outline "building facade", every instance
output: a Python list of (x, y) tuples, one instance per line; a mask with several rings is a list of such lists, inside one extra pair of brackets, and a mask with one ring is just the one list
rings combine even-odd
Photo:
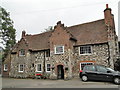
[(0, 47), (0, 77), (2, 74), (2, 59), (3, 49), (4, 48)]
[(106, 4), (106, 8), (104, 11), (104, 19), (102, 19), (95, 21), (82, 24), (76, 25), (69, 27), (67, 27), (59, 21), (55, 27), (54, 25), (54, 29), (40, 34), (33, 35), (29, 35), (24, 31), (22, 32), (22, 36), (20, 41), (16, 44), (11, 53), (5, 61), (4, 64), (3, 77), (5, 72), (9, 77), (18, 77), (25, 78), (30, 77), (34, 74), (40, 73), (41, 74), (46, 75), (51, 79), (70, 79), (74, 77), (78, 77), (79, 75), (79, 71), (82, 70), (85, 65), (96, 64), (98, 64), (113, 68), (114, 68), (114, 63), (117, 59), (119, 55), (118, 44), (118, 38), (115, 31), (114, 17), (112, 13), (111, 14), (111, 9)]

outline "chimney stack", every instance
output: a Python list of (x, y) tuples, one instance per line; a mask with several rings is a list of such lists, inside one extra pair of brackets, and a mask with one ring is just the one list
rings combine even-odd
[(22, 38), (24, 38), (26, 34), (26, 32), (24, 31), (22, 31)]
[(106, 5), (106, 9), (104, 11), (104, 16), (105, 24), (111, 26), (113, 26), (113, 21), (112, 18), (113, 20), (111, 12), (112, 11), (111, 8), (110, 9), (107, 3)]

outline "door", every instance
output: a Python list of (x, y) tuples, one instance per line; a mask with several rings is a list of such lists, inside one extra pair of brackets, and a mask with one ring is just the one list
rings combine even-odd
[(96, 66), (97, 70), (97, 74), (98, 80), (106, 81), (110, 81), (112, 78), (112, 73), (107, 73), (107, 69), (105, 67), (101, 66)]
[(91, 66), (87, 66), (83, 69), (85, 69), (85, 73), (86, 73), (89, 79), (94, 80), (97, 78), (96, 69), (94, 65), (89, 65)]
[(64, 79), (64, 72), (63, 65), (58, 65), (57, 67), (58, 77), (57, 75), (58, 79)]

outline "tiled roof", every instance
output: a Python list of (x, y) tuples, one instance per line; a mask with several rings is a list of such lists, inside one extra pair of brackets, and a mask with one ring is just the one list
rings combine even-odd
[(67, 28), (71, 33), (77, 40), (76, 46), (77, 45), (92, 44), (99, 43), (103, 43), (108, 41), (107, 36), (107, 30), (106, 26), (104, 22), (104, 19), (100, 19), (102, 20), (99, 20), (91, 22), (78, 25), (72, 26)]
[[(82, 45), (91, 44), (104, 43), (108, 41), (107, 38), (107, 30), (106, 26), (104, 22), (104, 19), (100, 19), (102, 20), (99, 20), (87, 23), (76, 25), (69, 27), (66, 28), (67, 31), (71, 34), (71, 38), (75, 39), (76, 41), (76, 45)], [(26, 35), (25, 38), (26, 42), (28, 43), (29, 49), (34, 51), (39, 50), (49, 49), (50, 47), (50, 40), (49, 40), (52, 33), (52, 31), (47, 31), (49, 32), (40, 33), (42, 34), (30, 35)]]
[(26, 37), (25, 37), (28, 43), (29, 47), (29, 49), (34, 51), (39, 50), (49, 49), (50, 47), (50, 45), (49, 38), (52, 32), (53, 31), (48, 31), (50, 32), (40, 33), (42, 34), (30, 35), (26, 35)]

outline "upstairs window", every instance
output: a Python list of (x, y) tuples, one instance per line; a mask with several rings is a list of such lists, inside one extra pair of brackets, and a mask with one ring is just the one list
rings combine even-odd
[(6, 64), (4, 64), (4, 71), (7, 71), (8, 69), (8, 65)]
[(19, 49), (19, 56), (25, 56), (25, 49), (21, 49), (20, 51)]
[(24, 70), (24, 65), (23, 64), (19, 64), (19, 72), (23, 72)]
[(84, 55), (88, 54), (92, 54), (92, 47), (90, 46), (80, 46), (80, 54), (84, 54), (82, 55), (86, 54)]
[(64, 46), (56, 46), (55, 49), (55, 54), (63, 54), (64, 52)]
[(47, 63), (46, 72), (50, 72), (50, 66), (52, 65), (48, 64)]

